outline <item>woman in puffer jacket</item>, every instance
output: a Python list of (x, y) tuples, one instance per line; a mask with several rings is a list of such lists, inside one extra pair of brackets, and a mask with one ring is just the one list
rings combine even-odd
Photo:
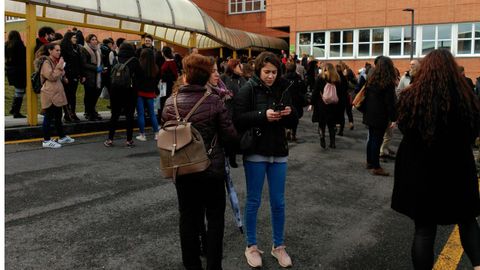
[(213, 64), (208, 57), (197, 54), (191, 54), (183, 59), (184, 79), (185, 85), (181, 86), (175, 93), (166, 100), (161, 119), (162, 123), (177, 119), (173, 100), (176, 99), (178, 110), (181, 117), (185, 117), (195, 104), (205, 95), (208, 95), (188, 120), (201, 133), (206, 149), (210, 149), (215, 136), (217, 143), (213, 146), (210, 156), (211, 164), (206, 170), (201, 172), (177, 176), (175, 184), (179, 203), (180, 221), (180, 236), (183, 265), (188, 269), (202, 269), (200, 257), (200, 243), (199, 239), (201, 222), (203, 222), (205, 210), (207, 219), (207, 269), (218, 270), (222, 269), (225, 200), (225, 158), (222, 146), (236, 140), (237, 134), (232, 122), (222, 101), (219, 96), (208, 92), (205, 86), (212, 72)]
[(235, 105), (234, 118), (236, 126), (240, 131), (252, 133), (253, 144), (244, 145), (240, 144), (244, 155), (243, 159), (247, 188), (247, 198), (245, 216), (247, 243), (245, 254), (248, 264), (253, 268), (262, 266), (261, 251), (257, 245), (256, 231), (257, 215), (261, 200), (264, 181), (267, 175), (269, 189), (273, 232), (271, 253), (275, 256), (282, 267), (288, 267), (292, 265), (291, 260), (285, 249), (284, 236), (285, 212), (285, 201), (284, 197), (287, 168), (288, 150), (288, 144), (285, 134), (285, 129), (293, 127), (297, 120), (296, 114), (292, 104), (291, 94), (288, 89), (292, 85), (278, 75), (281, 67), (280, 59), (274, 54), (270, 52), (263, 52), (255, 60), (255, 73), (234, 99)]

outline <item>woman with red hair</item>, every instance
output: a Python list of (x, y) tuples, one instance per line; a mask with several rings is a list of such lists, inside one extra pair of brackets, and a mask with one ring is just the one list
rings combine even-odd
[(443, 49), (431, 51), (424, 59), (412, 85), (401, 93), (399, 103), (398, 127), (404, 135), (397, 152), (394, 185), (391, 208), (413, 219), (415, 226), (412, 254), (414, 269), (432, 269), (434, 260), (434, 241), (438, 224), (458, 224), (462, 246), (476, 270), (480, 270), (480, 231), (476, 218), (480, 213), (479, 187), (474, 158), (471, 146), (478, 135), (480, 106), (478, 101), (464, 79), (458, 71), (458, 67), (451, 53)]

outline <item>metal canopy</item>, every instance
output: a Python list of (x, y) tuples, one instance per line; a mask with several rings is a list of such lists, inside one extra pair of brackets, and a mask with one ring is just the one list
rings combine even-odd
[(26, 3), (37, 5), (36, 14), (38, 19), (66, 24), (79, 25), (96, 28), (107, 29), (115, 31), (135, 33), (148, 33), (162, 40), (186, 47), (191, 47), (191, 33), (197, 33), (192, 36), (196, 38), (196, 47), (200, 49), (226, 47), (236, 50), (255, 47), (259, 48), (288, 49), (288, 44), (281, 39), (224, 27), (208, 15), (192, 2), (188, 0), (124, 0), (118, 1), (104, 0), (5, 0), (5, 14), (11, 16), (25, 17), (26, 11)]

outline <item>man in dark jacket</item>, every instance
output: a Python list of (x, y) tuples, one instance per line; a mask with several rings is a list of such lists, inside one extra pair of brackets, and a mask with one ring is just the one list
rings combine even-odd
[(463, 66), (459, 66), (459, 71), (463, 77), (467, 82), (468, 85), (470, 86), (471, 90), (475, 92), (475, 86), (472, 80), (468, 77), (466, 77), (465, 72), (465, 70)]

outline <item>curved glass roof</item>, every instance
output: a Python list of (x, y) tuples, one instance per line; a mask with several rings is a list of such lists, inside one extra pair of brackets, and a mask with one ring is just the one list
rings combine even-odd
[(83, 25), (90, 27), (115, 30), (125, 32), (148, 33), (159, 39), (189, 48), (190, 36), (192, 32), (196, 33), (196, 47), (200, 49), (226, 47), (236, 50), (255, 47), (259, 48), (288, 49), (288, 44), (281, 39), (224, 27), (212, 18), (191, 1), (187, 0), (124, 0), (118, 1), (104, 0), (5, 0), (5, 13), (10, 16), (16, 16), (21, 17), (25, 15), (26, 3), (37, 4), (37, 16), (39, 20), (53, 21), (66, 24)]

